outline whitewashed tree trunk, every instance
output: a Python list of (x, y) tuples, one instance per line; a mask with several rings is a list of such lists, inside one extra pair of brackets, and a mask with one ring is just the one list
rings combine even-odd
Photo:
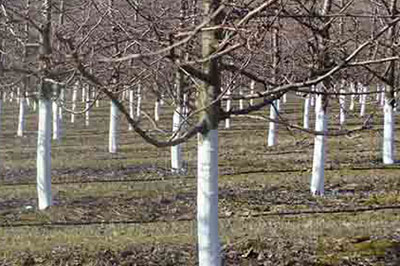
[[(129, 113), (131, 118), (133, 119), (134, 117), (134, 91), (131, 89), (129, 89)], [(132, 125), (129, 122), (128, 129), (130, 131), (134, 130), (133, 129)]]
[(136, 112), (136, 116), (138, 120), (140, 119), (141, 115), (141, 107), (142, 97), (141, 90), (141, 86), (139, 83), (137, 90), (137, 99)]
[(394, 92), (394, 96), (395, 104), (393, 110), (395, 112), (397, 112), (397, 101), (398, 97), (397, 99), (398, 93), (396, 92), (398, 91)]
[(163, 106), (164, 106), (165, 102), (165, 100), (164, 102), (165, 96), (163, 92), (161, 95), (160, 101), (160, 105)]
[[(177, 144), (179, 145), (171, 146), (171, 167), (173, 172), (180, 172), (183, 166), (182, 161), (182, 153), (181, 144)], [(173, 121), (172, 130), (174, 134), (178, 132), (181, 122), (181, 108), (177, 107), (174, 112), (173, 117)], [(180, 134), (176, 134), (175, 138), (179, 138)]]
[(18, 104), (20, 101), (21, 95), (20, 91), (20, 87), (17, 87), (16, 100)]
[[(277, 124), (274, 122), (270, 121), (269, 123), (268, 142), (268, 146), (272, 146), (276, 145), (276, 132)], [(278, 101), (280, 100), (275, 100), (273, 104), (270, 105), (270, 119), (275, 120), (277, 119), (277, 115), (278, 115), (277, 111), (278, 107)]]
[[(361, 94), (363, 95), (360, 95), (361, 100), (360, 117), (363, 117), (365, 115), (366, 109), (366, 105), (367, 95), (365, 94)], [(364, 87), (360, 87), (360, 91), (364, 93), (368, 92), (368, 87), (366, 86), (362, 86)]]
[(20, 99), (19, 102), (19, 112), (18, 125), (17, 136), (18, 136), (22, 137), (24, 134), (25, 126), (25, 122), (26, 98), (24, 94)]
[(304, 105), (303, 122), (303, 127), (306, 129), (310, 128), (309, 127), (309, 118), (310, 106), (310, 102), (311, 94), (309, 94), (305, 97), (304, 101)]
[(36, 98), (33, 102), (33, 111), (36, 111), (37, 109), (37, 102)]
[(84, 103), (86, 99), (86, 86), (85, 84), (81, 84), (81, 95), (82, 93), (81, 98), (81, 102)]
[[(344, 95), (340, 95), (339, 98), (339, 106), (340, 110), (339, 117), (339, 122), (342, 127), (345, 123), (346, 117), (346, 96)], [(346, 90), (342, 89), (340, 91), (341, 94), (344, 94)]]
[(37, 183), (38, 203), (38, 207), (41, 211), (52, 205), (51, 180), (51, 112), (52, 104), (49, 96), (41, 96), (39, 99), (39, 116), (38, 133), (37, 156)]
[(90, 123), (90, 108), (89, 110), (90, 104), (90, 88), (88, 85), (86, 89), (85, 102), (85, 108), (87, 111), (85, 113), (85, 126), (88, 127), (89, 127)]
[[(183, 117), (186, 119), (188, 117), (189, 113), (189, 100), (188, 96), (189, 97), (187, 93), (184, 93), (183, 96)], [(187, 127), (187, 123), (185, 123), (184, 126)]]
[[(245, 100), (241, 99), (239, 101), (239, 109), (243, 109), (244, 107), (244, 101)], [(239, 95), (242, 96), (243, 96), (243, 90), (241, 86), (239, 88)]]
[(118, 119), (119, 113), (118, 109), (116, 105), (112, 100), (110, 103), (110, 117), (109, 136), (109, 152), (112, 153), (116, 153), (118, 149)]
[[(78, 90), (77, 84), (76, 82), (73, 86), (72, 95), (72, 108), (71, 108), (73, 112), (75, 111), (76, 107), (77, 96)], [(74, 123), (75, 121), (75, 114), (73, 113), (71, 113), (71, 123)]]
[[(226, 111), (230, 111), (231, 109), (231, 103), (232, 103), (231, 99), (228, 99), (226, 102)], [(231, 123), (230, 118), (226, 118), (225, 121), (225, 128), (228, 129), (231, 127)], [(228, 97), (231, 96), (231, 89), (229, 88), (228, 87), (227, 94)]]
[(53, 139), (55, 140), (59, 140), (60, 136), (60, 128), (59, 126), (60, 122), (60, 118), (58, 113), (59, 111), (59, 107), (56, 101), (53, 101), (52, 104), (53, 118), (52, 116), (53, 124)]
[(350, 84), (350, 92), (352, 93), (350, 97), (350, 103), (349, 110), (352, 111), (354, 110), (355, 104), (354, 98), (355, 96), (356, 90), (355, 85), (352, 81)]
[(205, 134), (198, 134), (198, 159), (197, 200), (198, 241), (199, 255), (199, 263), (201, 266), (216, 265), (220, 265), (220, 245), (218, 235), (218, 130), (214, 129)]
[[(253, 95), (255, 92), (255, 82), (253, 79), (250, 84), (250, 93)], [(250, 104), (251, 106), (254, 105), (254, 99), (250, 99)]]
[(2, 115), (3, 109), (4, 95), (5, 93), (4, 92), (0, 92), (0, 133), (2, 133)]
[(376, 92), (377, 90), (376, 97), (376, 102), (379, 103), (380, 103), (380, 98), (381, 94), (379, 93), (380, 89), (380, 87), (378, 83), (376, 86)]
[(62, 105), (64, 104), (65, 100), (65, 89), (63, 86), (60, 90), (60, 95), (59, 100), (61, 104), (60, 103), (58, 112), (59, 118), (59, 127), (61, 130), (61, 124), (63, 120), (63, 110)]
[(381, 93), (380, 104), (383, 108), (385, 104), (385, 87), (384, 84), (381, 88), (382, 92)]
[(394, 135), (395, 122), (393, 106), (390, 103), (391, 99), (386, 98), (385, 102), (384, 111), (384, 123), (383, 146), (383, 163), (386, 164), (392, 164), (394, 163), (395, 153), (395, 133)]
[(160, 100), (158, 99), (155, 101), (154, 114), (155, 121), (159, 121), (160, 119)]
[[(315, 105), (315, 99), (316, 95), (313, 93), (311, 93), (310, 98), (310, 104), (313, 108)], [(313, 92), (315, 91), (315, 87), (316, 86), (312, 85), (311, 90)]]
[(287, 101), (287, 94), (286, 92), (283, 96), (283, 99), (282, 104), (285, 104)]
[[(311, 183), (310, 190), (313, 195), (324, 195), (324, 176), (325, 154), (325, 139), (326, 139), (325, 135), (316, 135), (314, 138), (314, 144), (313, 165)], [(326, 111), (323, 105), (322, 95), (316, 95), (316, 111), (315, 131), (326, 132), (327, 126), (327, 122)]]

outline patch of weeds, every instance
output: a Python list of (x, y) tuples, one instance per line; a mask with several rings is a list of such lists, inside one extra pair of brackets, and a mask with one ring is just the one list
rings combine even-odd
[(340, 265), (346, 261), (348, 262), (353, 261), (373, 261), (378, 262), (384, 260), (386, 254), (398, 244), (398, 243), (390, 239), (385, 238), (377, 239), (372, 239), (368, 236), (361, 236), (353, 238), (325, 239), (319, 241), (317, 250), (318, 256), (318, 261), (320, 265)]
[(364, 203), (366, 205), (382, 205), (399, 204), (400, 202), (400, 194), (398, 191), (395, 191), (391, 192), (387, 192), (383, 194), (371, 194), (368, 198)]

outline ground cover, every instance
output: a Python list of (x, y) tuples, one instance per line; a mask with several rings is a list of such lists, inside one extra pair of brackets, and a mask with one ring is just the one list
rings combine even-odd
[[(21, 139), (16, 137), (17, 106), (7, 102), (4, 107), (0, 152), (2, 167), (0, 178), (0, 264), (9, 265), (82, 265), (196, 265), (196, 229), (195, 220), (196, 198), (196, 156), (195, 139), (184, 145), (184, 156), (187, 163), (187, 171), (178, 175), (169, 171), (169, 148), (157, 149), (147, 144), (136, 135), (127, 131), (126, 121), (122, 121), (121, 147), (119, 154), (113, 155), (107, 153), (108, 104), (103, 102), (102, 107), (92, 110), (91, 127), (85, 127), (83, 117), (78, 116), (75, 125), (71, 126), (67, 118), (64, 122), (64, 139), (60, 142), (53, 141), (53, 190), (55, 206), (44, 212), (36, 211), (35, 165), (36, 151), (36, 116), (31, 110), (27, 119), (27, 135)], [(381, 117), (378, 112), (373, 119), (374, 130), (328, 139), (328, 147), (326, 174), (326, 196), (320, 198), (310, 196), (308, 188), (312, 163), (313, 137), (304, 133), (289, 131), (279, 125), (278, 147), (265, 147), (268, 126), (265, 121), (246, 118), (233, 118), (231, 130), (220, 129), (220, 175), (219, 215), (224, 258), (227, 265), (398, 265), (400, 249), (400, 192), (399, 165), (384, 166), (380, 163), (381, 153)], [(301, 102), (291, 94), (288, 104), (283, 106), (284, 114), (289, 120), (301, 123)], [(169, 130), (172, 110), (167, 110), (162, 114), (161, 126)], [(363, 120), (352, 114), (347, 123), (353, 126)], [(337, 128), (337, 117), (332, 109), (330, 127)], [(153, 106), (144, 106), (150, 114)]]

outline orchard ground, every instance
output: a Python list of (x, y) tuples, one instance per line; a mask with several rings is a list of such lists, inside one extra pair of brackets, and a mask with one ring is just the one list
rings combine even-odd
[[(84, 125), (84, 115), (77, 116), (74, 124), (70, 124), (70, 115), (64, 112), (62, 141), (52, 143), (52, 173), (54, 206), (44, 212), (36, 210), (37, 205), (35, 181), (37, 115), (30, 109), (27, 118), (27, 131), (22, 138), (16, 136), (18, 111), (16, 102), (3, 104), (0, 153), (1, 158), (0, 193), (0, 265), (196, 265), (196, 138), (183, 145), (184, 158), (187, 162), (187, 172), (178, 175), (170, 172), (170, 148), (156, 148), (144, 142), (137, 134), (128, 131), (126, 120), (121, 119), (120, 151), (114, 155), (108, 153), (108, 134), (109, 102), (103, 100), (100, 107), (91, 110), (90, 127)], [(220, 233), (224, 262), (228, 265), (400, 265), (400, 165), (385, 166), (381, 163), (382, 109), (371, 100), (366, 111), (374, 113), (371, 130), (340, 137), (329, 137), (326, 165), (326, 195), (322, 197), (311, 197), (309, 190), (312, 162), (313, 136), (297, 131), (287, 131), (283, 125), (278, 125), (278, 146), (266, 147), (268, 122), (246, 117), (232, 119), (232, 128), (227, 130), (220, 122), (219, 190)], [(302, 120), (302, 99), (289, 94), (288, 103), (281, 105), (283, 115), (291, 121), (300, 124)], [(170, 130), (172, 126), (172, 108), (164, 107), (161, 118), (161, 127)], [(364, 122), (358, 116), (359, 105), (353, 113), (348, 113), (347, 126), (352, 129)], [(337, 101), (330, 110), (329, 128), (338, 129)], [(153, 111), (153, 105), (144, 105), (149, 114)], [(315, 112), (311, 112), (310, 120), (312, 126)], [(268, 111), (263, 111), (256, 114), (268, 116)], [(143, 116), (143, 123), (151, 124)]]

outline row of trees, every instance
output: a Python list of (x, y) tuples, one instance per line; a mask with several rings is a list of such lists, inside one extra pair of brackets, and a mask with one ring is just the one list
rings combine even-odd
[[(385, 87), (385, 118), (383, 156), (385, 163), (394, 163), (394, 95), (397, 85), (398, 37), (398, 4), (396, 0), (360, 1), (304, 0), (234, 1), (213, 0), (191, 1), (85, 0), (81, 1), (49, 0), (34, 1), (26, 0), (2, 0), (0, 22), (0, 85), (3, 92), (19, 87), (23, 97), (37, 97), (39, 106), (37, 173), (39, 209), (44, 209), (51, 205), (51, 130), (52, 101), (64, 107), (70, 104), (64, 96), (70, 89), (73, 96), (77, 82), (83, 80), (94, 94), (93, 99), (106, 98), (110, 100), (110, 152), (115, 152), (115, 137), (118, 125), (116, 117), (120, 115), (126, 119), (134, 131), (152, 145), (160, 147), (172, 146), (173, 169), (181, 169), (181, 144), (192, 137), (198, 137), (198, 180), (197, 207), (199, 260), (201, 265), (220, 265), (218, 231), (218, 122), (237, 115), (245, 115), (270, 107), (272, 127), (277, 123), (284, 123), (287, 127), (300, 128), (290, 124), (277, 112), (277, 101), (289, 92), (300, 92), (304, 94), (316, 94), (316, 130), (307, 130), (315, 135), (314, 156), (311, 192), (316, 195), (323, 194), (325, 140), (329, 134), (337, 135), (350, 133), (345, 125), (333, 132), (327, 132), (327, 114), (332, 96), (379, 93), (381, 90), (355, 91), (350, 84), (359, 82), (365, 85), (380, 83)], [(147, 129), (142, 120), (150, 116), (133, 115), (133, 108), (122, 101), (122, 95), (126, 90), (132, 95), (132, 88), (168, 104), (174, 109), (173, 129), (160, 129), (156, 121)], [(222, 108), (222, 102), (249, 100), (253, 104), (239, 104), (240, 108)], [(365, 124), (361, 123), (357, 130), (366, 129)]]

